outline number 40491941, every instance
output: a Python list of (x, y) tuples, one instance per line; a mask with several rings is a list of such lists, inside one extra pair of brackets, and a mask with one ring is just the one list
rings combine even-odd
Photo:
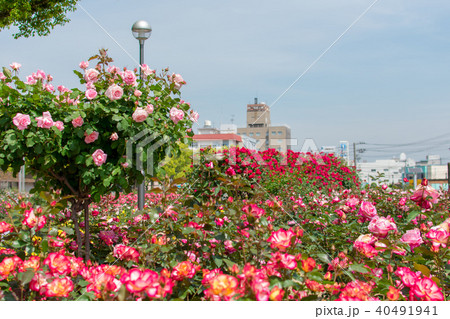
[(380, 315), (386, 315), (384, 316), (393, 315), (398, 315), (402, 316), (406, 315), (413, 316), (421, 316), (425, 315), (429, 316), (438, 316), (436, 306), (428, 306), (424, 307), (420, 306), (393, 306), (395, 307), (387, 306), (378, 306), (375, 312), (376, 312)]

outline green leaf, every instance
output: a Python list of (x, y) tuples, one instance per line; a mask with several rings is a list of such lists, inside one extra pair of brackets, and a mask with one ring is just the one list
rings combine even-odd
[(22, 275), (20, 279), (20, 280), (23, 286), (27, 284), (31, 281), (34, 276), (35, 272), (35, 271), (31, 269), (29, 270), (28, 270), (24, 273), (19, 273)]
[(420, 211), (413, 211), (409, 213), (406, 220), (407, 220), (407, 223), (410, 223), (414, 218), (420, 214)]
[(316, 269), (306, 274), (306, 276), (310, 279), (318, 282), (322, 282), (323, 280), (323, 276), (318, 269)]
[(429, 277), (431, 273), (430, 269), (427, 266), (416, 263), (414, 263), (414, 268), (422, 273), (425, 277)]
[(218, 267), (220, 268), (221, 267), (223, 263), (223, 259), (220, 257), (216, 256), (212, 257), (214, 258), (214, 262), (217, 266)]
[(349, 270), (351, 271), (355, 271), (364, 274), (369, 272), (369, 271), (365, 266), (364, 268), (364, 264), (352, 264), (349, 266)]

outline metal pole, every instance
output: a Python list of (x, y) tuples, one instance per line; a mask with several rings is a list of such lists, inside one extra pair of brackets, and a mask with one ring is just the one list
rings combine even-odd
[(354, 160), (354, 161), (355, 171), (356, 169), (356, 143), (353, 143)]
[[(144, 174), (144, 179), (142, 183), (138, 185), (138, 210), (143, 210), (144, 206), (145, 192), (145, 178), (144, 171), (142, 168), (141, 172), (143, 176)], [(141, 66), (144, 62), (144, 40), (139, 40), (140, 51), (139, 58), (140, 64)], [(140, 66), (140, 77), (142, 80), (142, 69)], [(137, 154), (138, 157), (142, 154)]]
[(447, 176), (448, 181), (447, 190), (448, 191), (450, 192), (450, 163), (448, 163), (447, 166), (448, 169)]

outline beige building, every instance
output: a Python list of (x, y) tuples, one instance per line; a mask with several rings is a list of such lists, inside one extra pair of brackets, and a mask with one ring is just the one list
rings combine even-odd
[(290, 142), (291, 140), (291, 130), (287, 125), (275, 126), (271, 126), (270, 111), (270, 107), (264, 103), (259, 103), (256, 97), (254, 104), (247, 104), (247, 126), (244, 128), (238, 128), (237, 131), (239, 136), (247, 136), (255, 139), (258, 141), (257, 145), (257, 149), (261, 151), (271, 148), (284, 152), (291, 148)]

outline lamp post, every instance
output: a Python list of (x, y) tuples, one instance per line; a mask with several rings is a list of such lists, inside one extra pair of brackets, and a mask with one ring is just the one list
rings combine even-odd
[[(141, 66), (144, 62), (144, 42), (150, 37), (152, 30), (151, 26), (148, 22), (141, 20), (137, 20), (133, 25), (131, 29), (133, 35), (139, 42), (140, 51), (139, 52), (139, 63)], [(142, 210), (144, 206), (145, 190), (145, 177), (144, 181), (138, 185), (138, 210)], [(140, 68), (140, 77), (142, 80), (142, 68)], [(142, 168), (141, 173), (145, 176)]]

